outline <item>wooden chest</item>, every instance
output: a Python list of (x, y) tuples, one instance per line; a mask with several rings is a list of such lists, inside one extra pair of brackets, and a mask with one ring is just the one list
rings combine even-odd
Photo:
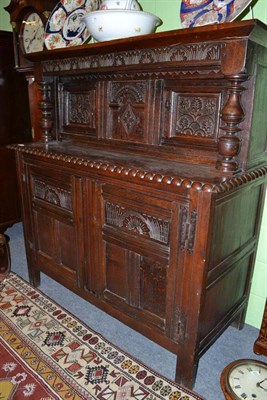
[(37, 53), (29, 57), (34, 64), (36, 81), (40, 82), (43, 137), (43, 142), (15, 146), (22, 199), (27, 254), (31, 283), (38, 285), (43, 272), (177, 355), (176, 381), (189, 387), (193, 386), (199, 358), (232, 322), (241, 328), (244, 321), (256, 252), (266, 185), (267, 89), (266, 69), (267, 63), (267, 31), (263, 24), (253, 21), (174, 31), (134, 38)]

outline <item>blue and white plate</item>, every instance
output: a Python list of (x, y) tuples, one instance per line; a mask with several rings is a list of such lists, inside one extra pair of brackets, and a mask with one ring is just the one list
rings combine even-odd
[(230, 22), (237, 18), (249, 5), (253, 0), (182, 0), (181, 4), (180, 15), (181, 21), (184, 28), (200, 26), (204, 25), (217, 24), (226, 22)]
[(48, 19), (45, 31), (45, 45), (47, 49), (53, 49), (81, 45), (89, 39), (90, 35), (85, 24), (80, 19), (89, 12), (97, 10), (99, 5), (99, 0), (61, 0), (56, 6)]

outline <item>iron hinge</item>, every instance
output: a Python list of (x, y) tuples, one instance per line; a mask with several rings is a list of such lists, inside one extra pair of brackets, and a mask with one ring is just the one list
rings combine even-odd
[(183, 207), (181, 209), (181, 214), (180, 235), (180, 250), (185, 251), (186, 251), (191, 254), (194, 251), (195, 237), (197, 218), (197, 211), (193, 209), (190, 213), (188, 209), (189, 208)]

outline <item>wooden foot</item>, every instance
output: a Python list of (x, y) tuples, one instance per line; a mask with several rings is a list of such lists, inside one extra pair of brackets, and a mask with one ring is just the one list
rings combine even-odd
[(7, 277), (10, 272), (10, 253), (7, 239), (5, 235), (1, 234), (0, 235), (0, 282), (1, 282)]

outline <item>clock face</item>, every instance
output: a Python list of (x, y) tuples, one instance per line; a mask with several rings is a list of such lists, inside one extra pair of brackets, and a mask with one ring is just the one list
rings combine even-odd
[(43, 50), (44, 42), (44, 25), (42, 20), (36, 12), (31, 12), (23, 21), (22, 39), (24, 51), (26, 53), (31, 53), (41, 51)]
[(239, 400), (239, 399), (246, 400), (261, 400), (265, 398), (267, 399), (267, 364), (251, 360), (240, 360), (240, 362), (233, 363), (232, 367), (228, 370), (226, 385), (229, 393), (232, 399)]

